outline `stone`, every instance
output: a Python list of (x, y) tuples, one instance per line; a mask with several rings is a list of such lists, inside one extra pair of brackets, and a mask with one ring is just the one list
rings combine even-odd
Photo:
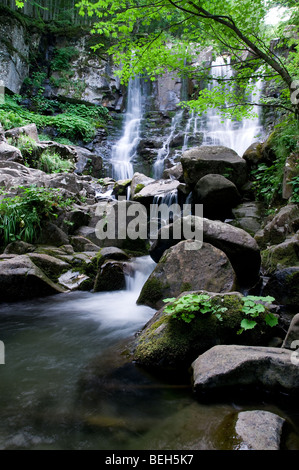
[(244, 153), (242, 157), (246, 162), (249, 168), (254, 168), (261, 162), (262, 156), (262, 143), (258, 142), (255, 142), (249, 146)]
[(285, 338), (282, 345), (282, 348), (291, 349), (296, 349), (299, 345), (299, 313), (295, 315), (292, 319)]
[(271, 327), (265, 327), (264, 318), (257, 318), (257, 324), (254, 329), (245, 331), (241, 335), (236, 334), (240, 329), (241, 320), (244, 318), (242, 296), (239, 292), (223, 293), (214, 293), (203, 291), (187, 291), (180, 294), (176, 300), (186, 295), (201, 294), (208, 295), (214, 308), (218, 307), (228, 309), (221, 314), (222, 322), (213, 313), (192, 312), (196, 315), (189, 324), (178, 318), (173, 318), (172, 314), (164, 312), (164, 307), (157, 311), (137, 335), (132, 347), (132, 357), (136, 363), (147, 368), (175, 370), (188, 369), (193, 361), (201, 354), (218, 344), (230, 344), (257, 345), (266, 344), (273, 335)]
[(73, 236), (70, 240), (73, 247), (76, 252), (88, 251), (97, 252), (100, 250), (100, 247), (93, 243), (88, 239), (82, 236)]
[(209, 174), (199, 179), (193, 191), (193, 198), (195, 203), (203, 204), (203, 216), (210, 219), (219, 219), (224, 221), (227, 218), (231, 216), (231, 210), (239, 204), (241, 199), (239, 192), (234, 183), (223, 176), (218, 174)]
[(295, 234), (294, 236), (277, 245), (271, 246), (265, 250), (261, 253), (262, 259), (262, 265), (263, 271), (265, 275), (271, 275), (276, 271), (287, 267), (298, 266), (299, 268), (299, 234)]
[(150, 249), (150, 255), (155, 262), (159, 261), (165, 250), (174, 245), (186, 237), (183, 233), (187, 232), (190, 238), (189, 232), (195, 233), (195, 227), (198, 227), (199, 234), (202, 233), (203, 241), (212, 245), (224, 252), (229, 259), (237, 276), (238, 282), (243, 285), (252, 286), (258, 282), (260, 275), (261, 257), (258, 245), (254, 238), (249, 235), (246, 231), (232, 226), (226, 223), (193, 216), (186, 216), (159, 230), (157, 238), (153, 243)]
[(15, 254), (20, 255), (33, 252), (35, 250), (35, 246), (33, 245), (20, 240), (9, 243), (5, 248), (4, 253), (5, 254)]
[(279, 210), (279, 212), (274, 216), (272, 220), (268, 222), (264, 228), (255, 235), (255, 239), (262, 250), (267, 248), (267, 246), (278, 244), (284, 242), (289, 235), (295, 234), (299, 227), (299, 206), (295, 204), (288, 204)]
[(51, 281), (32, 261), (27, 255), (21, 255), (13, 258), (0, 261), (0, 301), (5, 302), (15, 302), (16, 300), (22, 300), (52, 295), (65, 292), (63, 288)]
[(141, 203), (147, 206), (152, 203), (155, 197), (164, 196), (164, 197), (170, 194), (174, 191), (176, 191), (181, 184), (178, 180), (165, 180), (161, 179), (163, 180), (158, 180), (148, 184), (143, 188), (136, 194), (136, 189), (134, 194), (133, 200)]
[(65, 288), (71, 291), (75, 290), (82, 289), (82, 284), (87, 282), (90, 278), (88, 276), (78, 271), (73, 270), (69, 270), (61, 275), (58, 279), (58, 283)]
[(35, 123), (31, 123), (24, 126), (11, 129), (7, 130), (5, 133), (5, 137), (7, 138), (11, 138), (16, 141), (18, 140), (21, 135), (24, 135), (31, 138), (32, 139), (37, 142), (39, 142), (39, 140), (38, 131)]
[(23, 164), (24, 162), (23, 157), (19, 149), (5, 142), (0, 142), (0, 160), (9, 161), (15, 162)]
[(139, 192), (146, 186), (149, 184), (154, 182), (155, 180), (141, 173), (135, 172), (132, 178), (130, 189), (130, 195), (131, 199), (133, 199), (135, 195)]
[(236, 282), (236, 278), (235, 273), (226, 255), (222, 251), (207, 243), (203, 243), (201, 249), (188, 249), (193, 242), (187, 241), (182, 241), (167, 250), (144, 285), (137, 301), (138, 304), (144, 304), (157, 309), (163, 305), (163, 299), (173, 297), (177, 297), (182, 291), (205, 290), (211, 292), (230, 292), (234, 290)]
[(69, 268), (69, 264), (66, 262), (52, 256), (46, 254), (36, 253), (30, 253), (27, 255), (33, 263), (37, 266), (52, 280), (56, 281), (59, 276), (65, 271)]
[(183, 153), (181, 158), (181, 162), (183, 169), (185, 182), (193, 188), (199, 180), (201, 178), (209, 174), (219, 174), (226, 177), (236, 185), (239, 190), (247, 181), (247, 167), (246, 163), (234, 150), (221, 146), (203, 146), (199, 147), (195, 147)]
[(234, 449), (237, 450), (254, 450), (258, 451), (265, 450), (280, 450), (283, 427), (286, 421), (276, 414), (262, 410), (255, 410), (251, 411), (239, 412), (235, 428), (236, 438), (241, 441)]
[(183, 168), (181, 163), (179, 163), (169, 168), (164, 170), (163, 173), (162, 177), (165, 179), (174, 179), (183, 183), (184, 181)]
[(232, 209), (232, 212), (234, 219), (227, 222), (231, 225), (244, 230), (254, 237), (257, 232), (262, 229), (263, 221), (263, 212), (261, 207), (259, 203), (251, 201), (249, 202), (245, 202)]
[(269, 295), (274, 297), (279, 304), (293, 308), (297, 308), (299, 304), (299, 266), (295, 266), (278, 270), (270, 277), (263, 288), (262, 295)]
[(94, 153), (89, 150), (82, 147), (76, 146), (72, 146), (72, 148), (76, 154), (76, 166), (75, 173), (80, 174), (88, 174), (96, 178), (100, 178), (102, 176), (103, 162), (102, 157)]
[(69, 239), (66, 233), (59, 228), (58, 226), (53, 223), (49, 222), (45, 222), (43, 225), (43, 229), (37, 241), (38, 244), (45, 245), (50, 245), (58, 247), (62, 245), (68, 245), (69, 243)]
[(112, 291), (125, 289), (126, 283), (125, 278), (124, 267), (123, 263), (112, 260), (107, 260), (102, 264), (98, 273), (95, 280), (94, 288), (94, 292), (108, 291)]
[(290, 350), (286, 349), (261, 346), (231, 345), (216, 345), (198, 357), (192, 364), (194, 391), (199, 393), (218, 391), (218, 392), (234, 388), (260, 387), (264, 390), (273, 392), (298, 393), (299, 383), (299, 366), (292, 364)]

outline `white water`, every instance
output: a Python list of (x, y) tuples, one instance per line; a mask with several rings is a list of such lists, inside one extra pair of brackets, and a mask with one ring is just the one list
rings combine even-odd
[(179, 110), (172, 119), (171, 124), (170, 131), (167, 138), (164, 143), (162, 148), (159, 151), (155, 162), (153, 168), (153, 173), (156, 180), (161, 178), (164, 168), (164, 161), (168, 158), (170, 151), (170, 144), (176, 131), (181, 123), (183, 115), (183, 110)]
[(188, 143), (189, 139), (192, 135), (194, 137), (200, 132), (201, 132), (199, 124), (200, 122), (200, 118), (198, 114), (196, 114), (194, 110), (192, 110), (188, 119), (187, 122), (185, 129), (184, 141), (182, 149), (182, 153), (183, 152), (188, 148)]
[[(235, 150), (241, 157), (247, 148), (254, 142), (258, 140), (262, 132), (262, 128), (259, 122), (259, 106), (254, 106), (253, 112), (258, 116), (251, 119), (243, 119), (242, 122), (237, 122), (230, 119), (223, 119), (219, 114), (217, 109), (212, 108), (208, 110), (205, 124), (203, 126), (204, 137), (203, 141), (203, 145), (221, 145)], [(223, 57), (219, 57), (212, 63), (211, 72), (214, 79), (209, 86), (210, 89), (217, 85), (217, 78), (223, 78), (228, 79), (227, 89), (228, 93), (232, 91), (229, 80), (233, 75), (233, 70), (230, 64), (229, 57), (226, 62)], [(255, 85), (254, 89), (250, 95), (250, 102), (254, 103), (258, 103), (261, 95), (262, 81), (258, 80)], [(251, 81), (250, 86), (253, 86)]]
[(119, 141), (113, 146), (112, 151), (111, 164), (112, 162), (112, 177), (116, 180), (123, 180), (132, 178), (134, 172), (133, 167), (132, 160), (136, 154), (136, 150), (140, 137), (139, 133), (140, 131), (140, 125), (142, 117), (142, 100), (140, 78), (136, 77), (135, 79), (131, 79), (129, 83), (128, 90), (127, 106), (123, 131), (123, 134)]

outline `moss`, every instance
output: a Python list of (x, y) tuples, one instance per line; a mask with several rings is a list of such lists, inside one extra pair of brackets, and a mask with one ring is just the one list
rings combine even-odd
[(135, 195), (141, 191), (145, 186), (144, 184), (140, 183), (136, 185), (134, 192)]
[(164, 283), (158, 279), (154, 277), (150, 277), (146, 282), (143, 287), (136, 304), (143, 304), (153, 306), (159, 301), (163, 298), (163, 294), (168, 285)]

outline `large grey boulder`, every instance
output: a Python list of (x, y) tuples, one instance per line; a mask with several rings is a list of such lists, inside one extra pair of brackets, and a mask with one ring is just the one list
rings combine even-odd
[(137, 172), (133, 174), (132, 181), (131, 180), (130, 191), (131, 192), (130, 196), (132, 200), (136, 194), (140, 192), (143, 188), (149, 184), (154, 182), (155, 180), (141, 173)]
[(209, 174), (219, 174), (225, 176), (235, 184), (239, 190), (246, 182), (247, 178), (247, 167), (246, 163), (234, 150), (221, 146), (202, 146), (200, 147), (195, 147), (183, 153), (181, 160), (185, 182), (191, 186), (195, 186), (199, 179)]
[(24, 163), (23, 157), (19, 149), (5, 142), (0, 142), (0, 160), (9, 161), (20, 163)]
[(11, 129), (7, 130), (5, 133), (5, 137), (7, 138), (11, 138), (15, 141), (17, 142), (21, 135), (22, 136), (26, 136), (32, 139), (37, 142), (39, 142), (39, 140), (38, 131), (35, 123), (31, 123), (24, 126), (18, 127)]
[(255, 450), (259, 451), (264, 450), (279, 450), (281, 446), (281, 442), (283, 427), (286, 421), (276, 414), (262, 410), (255, 410), (251, 411), (239, 412), (235, 428), (236, 435), (235, 437), (239, 442), (235, 449), (236, 450)]
[(231, 388), (240, 387), (258, 386), (264, 389), (274, 391), (283, 391), (289, 393), (298, 393), (299, 383), (299, 366), (292, 363), (290, 350), (281, 348), (266, 347), (260, 346), (226, 345), (217, 345), (200, 355), (192, 364), (194, 389), (196, 393), (209, 392)]
[(163, 305), (163, 299), (171, 297), (176, 297), (183, 291), (205, 290), (211, 292), (230, 292), (234, 290), (236, 282), (236, 276), (231, 264), (226, 255), (222, 251), (208, 243), (204, 243), (200, 249), (188, 249), (193, 246), (193, 242), (187, 241), (182, 241), (166, 251), (156, 267), (144, 285), (138, 298), (137, 303), (144, 304), (157, 309)]
[(241, 199), (239, 192), (235, 184), (223, 176), (218, 174), (208, 174), (200, 179), (195, 186), (193, 193), (193, 198), (195, 203), (203, 204), (203, 215), (207, 218), (224, 220), (230, 217), (232, 208), (237, 206)]
[(134, 195), (133, 200), (141, 203), (142, 204), (147, 205), (153, 202), (155, 197), (165, 197), (178, 190), (179, 187), (183, 184), (176, 180), (165, 180), (161, 179), (148, 184), (136, 194), (136, 189)]
[(158, 262), (163, 255), (164, 251), (185, 238), (184, 232), (187, 232), (190, 239), (190, 232), (195, 233), (196, 226), (199, 226), (199, 232), (202, 231), (202, 237), (204, 242), (209, 243), (225, 253), (229, 259), (237, 275), (238, 280), (241, 284), (253, 286), (259, 279), (261, 260), (260, 251), (257, 243), (253, 237), (244, 230), (234, 227), (226, 223), (193, 216), (186, 216), (159, 230), (157, 238), (153, 243), (150, 249), (150, 254), (154, 261)]
[(12, 258), (0, 261), (0, 302), (21, 300), (52, 295), (64, 292), (65, 290), (61, 287), (53, 282), (43, 273), (41, 269), (37, 267), (29, 257), (25, 255), (21, 255)]

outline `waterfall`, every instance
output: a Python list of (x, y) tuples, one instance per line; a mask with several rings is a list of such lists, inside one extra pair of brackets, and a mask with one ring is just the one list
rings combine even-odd
[(136, 77), (135, 79), (131, 79), (128, 86), (127, 106), (122, 137), (120, 139), (113, 147), (111, 160), (112, 166), (112, 177), (116, 180), (130, 179), (133, 175), (134, 171), (133, 168), (132, 161), (136, 154), (136, 149), (139, 142), (140, 135), (139, 135), (141, 119), (142, 119), (142, 102), (140, 78)]
[(170, 144), (176, 131), (181, 123), (183, 115), (183, 108), (174, 114), (176, 115), (172, 118), (170, 130), (167, 138), (164, 143), (162, 148), (159, 151), (155, 162), (153, 168), (154, 178), (157, 179), (161, 178), (164, 168), (164, 161), (168, 158), (170, 151)]
[(178, 190), (172, 190), (167, 193), (159, 195), (154, 196), (153, 202), (151, 205), (150, 213), (151, 227), (150, 239), (155, 238), (156, 234), (156, 230), (160, 229), (162, 226), (167, 225), (175, 220), (181, 216), (181, 208), (179, 204), (178, 195)]
[(188, 148), (188, 145), (190, 137), (194, 137), (200, 132), (200, 128), (198, 126), (200, 119), (199, 115), (194, 112), (194, 110), (192, 110), (187, 121), (184, 133), (184, 141), (182, 149), (182, 153), (183, 152)]
[[(235, 150), (241, 157), (246, 149), (256, 140), (262, 129), (259, 123), (259, 117), (243, 119), (240, 123), (228, 118), (222, 118), (218, 113), (218, 109), (210, 108), (207, 113), (206, 121), (204, 125), (203, 145), (221, 145)], [(223, 57), (219, 57), (212, 63), (211, 72), (213, 80), (208, 87), (210, 89), (217, 85), (217, 78), (223, 78), (228, 79), (227, 91), (232, 93), (233, 89), (230, 84), (229, 79), (233, 77), (233, 70), (230, 64), (230, 59), (225, 60)], [(255, 84), (252, 93), (250, 93), (250, 102), (258, 102), (261, 93), (262, 81), (258, 80)], [(254, 112), (259, 115), (258, 105), (254, 107)], [(252, 80), (249, 84), (250, 90), (252, 87)]]

